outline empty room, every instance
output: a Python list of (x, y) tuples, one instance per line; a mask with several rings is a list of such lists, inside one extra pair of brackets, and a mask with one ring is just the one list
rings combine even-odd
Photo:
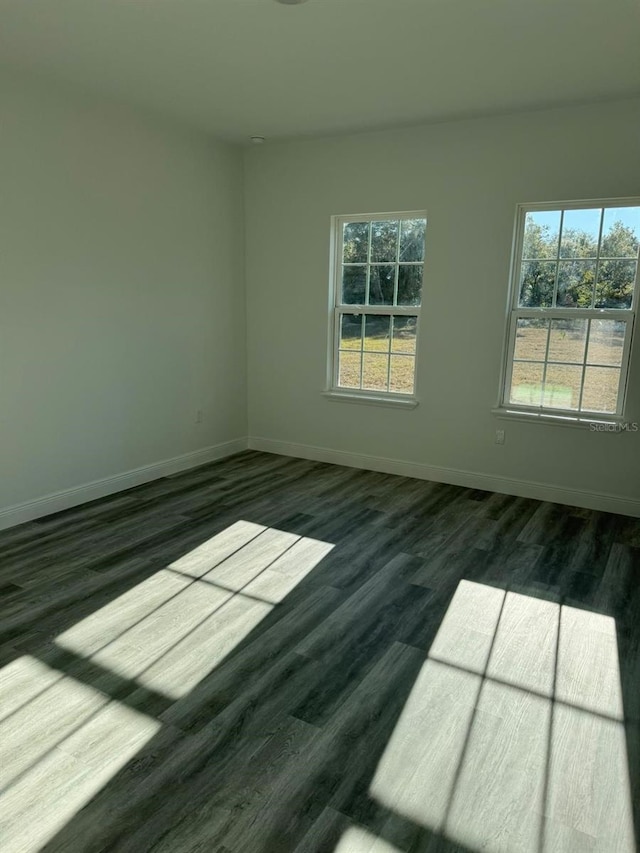
[(0, 0), (0, 851), (12, 853), (636, 853), (640, 843), (640, 327), (640, 6), (631, 0)]

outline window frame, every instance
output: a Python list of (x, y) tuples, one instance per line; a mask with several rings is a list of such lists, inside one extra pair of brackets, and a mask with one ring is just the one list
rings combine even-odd
[[(539, 419), (567, 423), (622, 422), (625, 413), (630, 361), (640, 280), (640, 251), (637, 263), (631, 304), (628, 309), (555, 307), (527, 308), (519, 306), (520, 282), (526, 215), (531, 212), (561, 210), (561, 229), (565, 210), (601, 209), (624, 207), (640, 207), (640, 197), (614, 198), (528, 203), (520, 203), (516, 207), (509, 280), (506, 320), (498, 403), (494, 413), (501, 415), (511, 415), (532, 420)], [(522, 318), (625, 320), (626, 324), (618, 387), (616, 412), (611, 413), (582, 409), (563, 409), (541, 405), (535, 406), (510, 402), (517, 321)], [(590, 323), (587, 328), (580, 392), (580, 402), (583, 394), (590, 327)], [(604, 215), (599, 227), (594, 288), (597, 284), (597, 273), (601, 259), (600, 252)], [(554, 299), (558, 291), (558, 266), (555, 267)], [(561, 235), (560, 231), (557, 254), (554, 260), (558, 264), (560, 260)], [(547, 360), (550, 342), (549, 334), (544, 363), (546, 372)]]
[[(425, 209), (410, 211), (398, 211), (377, 213), (332, 215), (330, 223), (330, 268), (327, 375), (325, 396), (332, 399), (383, 405), (395, 407), (414, 408), (419, 402), (417, 394), (418, 382), (418, 345), (420, 334), (420, 322), (424, 291), (426, 259), (426, 227), (425, 232), (425, 256), (423, 260), (405, 263), (424, 266), (421, 290), (421, 304), (416, 306), (351, 304), (340, 303), (343, 259), (343, 231), (345, 223), (356, 222), (402, 221), (412, 219), (428, 219)], [(416, 351), (412, 356), (414, 360), (414, 388), (411, 394), (389, 390), (352, 388), (339, 385), (339, 351), (341, 318), (344, 314), (361, 315), (380, 315), (416, 317)], [(396, 278), (393, 293), (397, 295), (400, 243), (399, 239), (394, 263), (396, 270)], [(367, 260), (367, 294), (369, 283), (369, 271), (372, 264)], [(387, 380), (388, 385), (391, 361), (389, 352)]]

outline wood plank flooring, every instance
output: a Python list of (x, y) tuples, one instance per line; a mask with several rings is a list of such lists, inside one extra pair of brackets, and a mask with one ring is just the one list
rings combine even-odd
[(474, 490), (254, 452), (248, 452), (0, 533), (0, 770), (4, 792), (0, 801), (0, 846), (4, 853), (130, 851), (233, 853), (388, 853), (401, 851), (633, 853), (640, 823), (640, 520)]

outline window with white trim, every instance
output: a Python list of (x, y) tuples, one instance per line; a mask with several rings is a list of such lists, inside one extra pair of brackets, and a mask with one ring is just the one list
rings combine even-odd
[(638, 250), (640, 242), (640, 199), (619, 199), (603, 201), (524, 205), (518, 207), (514, 248), (506, 357), (500, 406), (511, 411), (580, 417), (623, 415), (638, 277)]
[(332, 242), (335, 261), (332, 280), (332, 329), (329, 364), (330, 390), (364, 397), (383, 396), (389, 399), (412, 399), (415, 393), (416, 347), (421, 303), (425, 254), (426, 216), (425, 212), (411, 212), (353, 216), (338, 216), (332, 218)]

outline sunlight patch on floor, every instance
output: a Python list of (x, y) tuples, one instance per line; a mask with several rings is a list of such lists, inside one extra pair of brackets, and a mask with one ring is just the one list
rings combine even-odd
[(160, 730), (160, 723), (109, 698), (104, 694), (54, 670), (27, 655), (14, 661), (0, 673), (0, 703), (6, 716), (0, 724), (0, 774), (2, 795), (0, 799), (0, 837), (12, 840), (3, 851), (37, 851), (60, 829)]
[(454, 596), (373, 778), (369, 794), (387, 809), (472, 850), (537, 852), (556, 851), (631, 853), (635, 850), (615, 621), (603, 615), (463, 580)]
[[(129, 707), (135, 699), (143, 705), (148, 698), (143, 688), (155, 691), (150, 700), (170, 702), (188, 693), (232, 651), (318, 564), (333, 548), (332, 544), (251, 523), (240, 521), (98, 610), (57, 637), (50, 651), (52, 666), (25, 654), (0, 670), (0, 767), (2, 794), (0, 801), (0, 836), (12, 839), (8, 851), (39, 851), (163, 726), (158, 720)], [(56, 647), (75, 654), (69, 675), (55, 669)], [(109, 691), (128, 687), (121, 679), (131, 680), (129, 693), (120, 702), (110, 698)], [(96, 679), (105, 692), (84, 683)]]
[(57, 644), (143, 686), (176, 699), (186, 694), (252, 631), (333, 548), (332, 544), (244, 521), (239, 521), (144, 581), (59, 636)]
[(337, 845), (334, 849), (334, 853), (400, 853), (400, 848), (397, 847), (369, 832), (363, 828), (354, 826), (347, 829), (341, 837)]

